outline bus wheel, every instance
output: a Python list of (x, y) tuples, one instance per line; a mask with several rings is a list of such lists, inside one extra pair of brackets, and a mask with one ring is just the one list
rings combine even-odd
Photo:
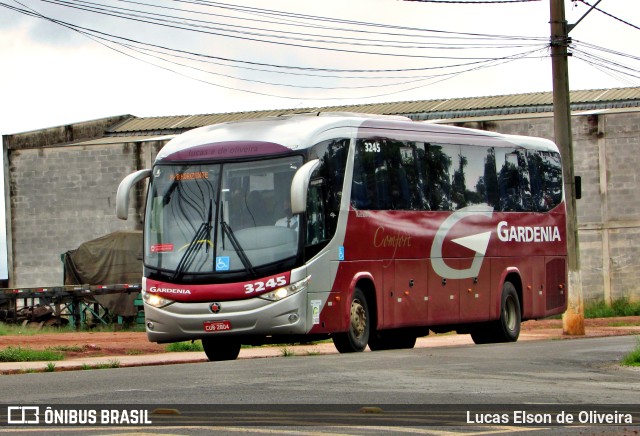
[(239, 354), (241, 346), (240, 342), (231, 338), (217, 337), (206, 337), (201, 340), (204, 351), (209, 361), (218, 361), (235, 360)]
[(370, 320), (368, 306), (366, 299), (363, 293), (359, 288), (355, 288), (351, 302), (350, 311), (350, 318), (349, 329), (347, 332), (334, 335), (333, 339), (335, 347), (340, 353), (359, 352), (363, 351), (366, 347), (369, 340), (370, 330)]
[(521, 315), (519, 298), (513, 284), (509, 282), (504, 282), (501, 301), (501, 311), (499, 320), (485, 324), (480, 325), (472, 331), (471, 336), (476, 344), (510, 342), (516, 342), (519, 336), (521, 325)]

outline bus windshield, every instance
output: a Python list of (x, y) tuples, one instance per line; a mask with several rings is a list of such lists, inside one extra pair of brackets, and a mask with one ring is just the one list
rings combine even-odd
[(283, 158), (246, 162), (219, 164), (198, 164), (158, 165), (154, 168), (145, 222), (145, 266), (173, 274), (175, 280), (185, 275), (220, 274), (244, 271), (250, 276), (255, 275), (254, 269), (297, 256), (299, 243), (299, 217), (291, 215), (290, 202), (291, 179), (302, 163), (302, 156), (292, 156)]

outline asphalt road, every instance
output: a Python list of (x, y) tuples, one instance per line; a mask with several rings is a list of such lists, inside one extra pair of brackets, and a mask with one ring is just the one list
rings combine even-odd
[(619, 360), (637, 345), (637, 337), (615, 337), (436, 348), (334, 355), (302, 356), (241, 360), (228, 362), (206, 363), (1, 376), (2, 403), (9, 405), (37, 404), (42, 405), (142, 405), (146, 407), (184, 410), (189, 404), (214, 409), (220, 405), (311, 405), (304, 410), (331, 410), (332, 405), (348, 405), (347, 410), (357, 411), (364, 406), (378, 406), (387, 410), (397, 406), (419, 410), (430, 410), (426, 405), (450, 404), (458, 412), (473, 405), (501, 410), (510, 414), (519, 409), (533, 410), (540, 405), (564, 404), (587, 410), (605, 409), (605, 404), (632, 405), (640, 413), (640, 370), (618, 367)]

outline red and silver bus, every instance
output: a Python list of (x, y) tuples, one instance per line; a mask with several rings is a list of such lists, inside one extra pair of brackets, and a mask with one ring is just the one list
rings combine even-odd
[(340, 353), (413, 347), (417, 338), (432, 332), (454, 331), (470, 334), (476, 343), (517, 341), (522, 321), (562, 313), (566, 308), (566, 223), (560, 154), (554, 143), (544, 139), (500, 134), (419, 122), (405, 118), (353, 114), (322, 113), (278, 117), (220, 124), (194, 129), (171, 140), (159, 151), (152, 168), (132, 173), (121, 182), (117, 197), (117, 217), (127, 219), (130, 187), (150, 176), (144, 224), (144, 264), (143, 293), (146, 329), (150, 341), (161, 343), (200, 339), (209, 360), (235, 360), (242, 344), (287, 343), (331, 338)]

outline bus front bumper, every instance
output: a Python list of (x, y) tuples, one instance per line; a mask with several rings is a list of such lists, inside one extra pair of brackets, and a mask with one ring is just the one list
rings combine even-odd
[(215, 302), (215, 309), (219, 311), (215, 314), (212, 309), (213, 302), (202, 302), (194, 303), (174, 302), (166, 306), (158, 308), (145, 303), (145, 322), (148, 339), (153, 342), (164, 343), (191, 340), (216, 335), (251, 336), (294, 335), (307, 333), (306, 324), (306, 313), (307, 301), (306, 292), (299, 292), (278, 301), (271, 301), (259, 298), (231, 301)]

